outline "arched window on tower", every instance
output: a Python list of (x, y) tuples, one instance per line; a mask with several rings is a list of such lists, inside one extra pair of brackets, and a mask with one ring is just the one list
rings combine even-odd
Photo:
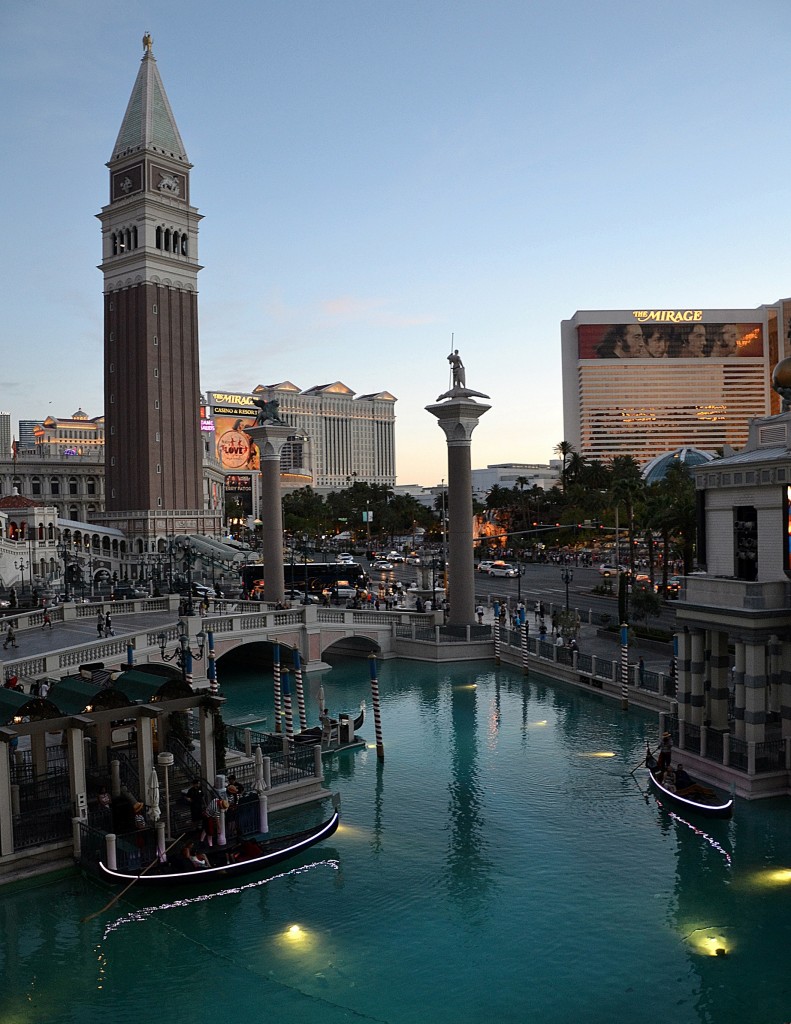
[(136, 225), (132, 229), (132, 245), (133, 249), (137, 249), (138, 245), (138, 229)]
[(131, 233), (128, 227), (125, 231), (125, 247), (127, 251), (131, 251)]
[(184, 257), (188, 255), (188, 237), (185, 232), (181, 237), (181, 253)]
[(54, 524), (50, 523), (47, 529), (47, 538), (50, 542), (54, 539), (55, 533)]
[(38, 525), (38, 541), (43, 542), (45, 538), (45, 531), (43, 523)]
[(41, 484), (41, 478), (37, 476), (33, 476), (31, 479), (31, 491), (32, 495), (41, 495), (42, 491)]
[(86, 480), (86, 493), (89, 495), (96, 495), (96, 479), (93, 477), (88, 477)]
[(172, 250), (174, 254), (178, 254), (179, 250), (179, 232), (174, 231), (172, 239)]
[(118, 255), (118, 239), (115, 231), (112, 235), (112, 255)]
[(68, 493), (71, 495), (78, 495), (78, 482), (76, 477), (72, 476), (73, 477), (69, 477), (68, 484)]
[(60, 495), (60, 481), (58, 477), (54, 476), (50, 480), (50, 493), (53, 495)]
[(169, 251), (171, 244), (171, 233), (170, 229), (166, 229), (164, 236), (164, 247), (165, 251)]
[(162, 228), (158, 226), (156, 229), (155, 244), (157, 249), (162, 249)]

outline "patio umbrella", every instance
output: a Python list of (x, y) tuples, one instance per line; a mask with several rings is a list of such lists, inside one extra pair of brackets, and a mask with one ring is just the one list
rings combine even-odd
[(148, 814), (149, 820), (153, 823), (157, 822), (161, 817), (160, 806), (160, 789), (158, 776), (155, 768), (152, 767), (147, 789), (148, 805)]

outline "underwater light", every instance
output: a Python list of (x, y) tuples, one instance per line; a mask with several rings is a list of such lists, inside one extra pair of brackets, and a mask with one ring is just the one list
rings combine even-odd
[(715, 928), (704, 928), (693, 931), (687, 938), (694, 950), (700, 954), (706, 956), (724, 958), (732, 952), (733, 944)]
[(791, 883), (791, 869), (785, 868), (777, 868), (775, 869), (767, 869), (759, 872), (753, 877), (758, 884), (765, 886), (777, 886)]
[(577, 756), (592, 758), (611, 758), (615, 756), (615, 753), (610, 751), (598, 751), (594, 752), (580, 752)]

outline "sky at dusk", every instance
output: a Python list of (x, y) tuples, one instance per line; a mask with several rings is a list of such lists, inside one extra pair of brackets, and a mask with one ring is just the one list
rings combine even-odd
[(448, 389), (451, 336), (465, 363), (468, 386), (491, 396), (492, 407), (473, 434), (473, 467), (499, 462), (547, 462), (562, 436), (560, 322), (581, 309), (753, 307), (791, 294), (788, 96), (791, 6), (786, 0), (667, 0), (663, 4), (569, 0), (280, 0), (110, 3), (37, 1), (2, 5), (3, 232), (0, 408), (18, 419), (103, 413), (101, 235), (95, 215), (108, 200), (108, 161), (139, 66), (144, 31), (152, 33), (158, 67), (191, 162), (191, 199), (204, 217), (199, 235), (201, 378), (203, 390), (244, 390), (289, 379), (302, 388), (341, 380), (359, 394), (387, 390), (396, 395), (397, 482), (434, 484), (447, 475), (444, 435), (424, 407)]

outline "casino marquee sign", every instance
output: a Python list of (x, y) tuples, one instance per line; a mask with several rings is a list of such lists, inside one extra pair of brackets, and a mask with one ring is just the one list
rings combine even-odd
[(637, 310), (633, 311), (633, 316), (638, 323), (656, 322), (669, 323), (690, 323), (703, 321), (703, 310), (687, 309), (685, 310)]

